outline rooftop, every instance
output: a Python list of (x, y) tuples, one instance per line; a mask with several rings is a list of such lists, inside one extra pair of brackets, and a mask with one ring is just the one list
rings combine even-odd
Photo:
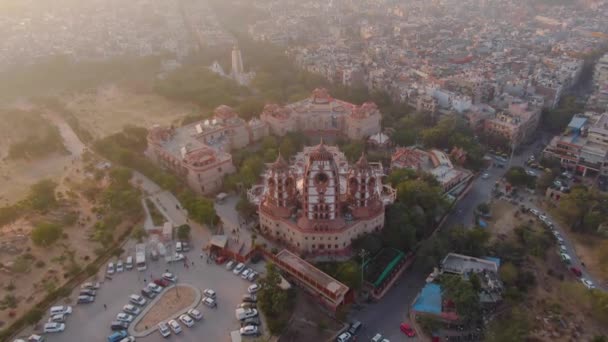
[(477, 258), (454, 253), (448, 253), (441, 263), (442, 271), (450, 273), (463, 274), (471, 272), (480, 273), (478, 272), (487, 271), (498, 272), (498, 264), (494, 261)]
[(331, 293), (336, 297), (341, 298), (349, 291), (348, 287), (294, 254), (284, 248), (283, 250), (276, 255), (279, 260), (298, 272), (310, 279), (318, 285)]

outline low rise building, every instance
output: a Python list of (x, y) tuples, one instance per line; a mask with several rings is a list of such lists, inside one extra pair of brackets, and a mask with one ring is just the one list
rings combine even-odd
[(461, 188), (464, 185), (472, 178), (472, 173), (465, 169), (459, 168), (454, 166), (447, 155), (443, 152), (435, 149), (427, 151), (422, 150), (415, 147), (397, 148), (391, 158), (391, 169), (411, 169), (430, 173), (435, 177), (442, 187), (444, 193), (449, 193)]
[(541, 111), (539, 107), (532, 106), (529, 103), (518, 98), (506, 95), (501, 97), (501, 100), (497, 101), (498, 110), (493, 118), (486, 119), (484, 122), (484, 130), (486, 134), (502, 136), (507, 139), (512, 147), (516, 148), (523, 143), (531, 139), (539, 124), (541, 115)]

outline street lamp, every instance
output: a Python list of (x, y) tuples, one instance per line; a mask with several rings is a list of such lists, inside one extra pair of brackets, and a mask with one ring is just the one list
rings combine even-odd
[(368, 253), (365, 249), (361, 249), (359, 253), (359, 255), (362, 259), (361, 270), (361, 289), (363, 288), (364, 278), (365, 259)]

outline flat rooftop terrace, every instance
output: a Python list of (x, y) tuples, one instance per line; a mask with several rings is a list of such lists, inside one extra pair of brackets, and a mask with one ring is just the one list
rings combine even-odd
[(442, 270), (445, 272), (461, 274), (472, 272), (479, 273), (477, 272), (487, 271), (498, 272), (498, 267), (497, 262), (468, 256), (458, 254), (454, 253), (448, 253), (441, 263)]

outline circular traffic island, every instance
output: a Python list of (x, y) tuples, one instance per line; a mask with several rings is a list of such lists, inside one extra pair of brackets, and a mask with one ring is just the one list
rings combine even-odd
[(200, 290), (188, 284), (180, 284), (176, 286), (169, 287), (162, 292), (155, 298), (151, 302), (134, 321), (129, 328), (130, 334), (136, 337), (141, 337), (146, 336), (155, 331), (158, 323), (167, 321), (176, 317), (194, 307), (200, 302), (202, 296)]

